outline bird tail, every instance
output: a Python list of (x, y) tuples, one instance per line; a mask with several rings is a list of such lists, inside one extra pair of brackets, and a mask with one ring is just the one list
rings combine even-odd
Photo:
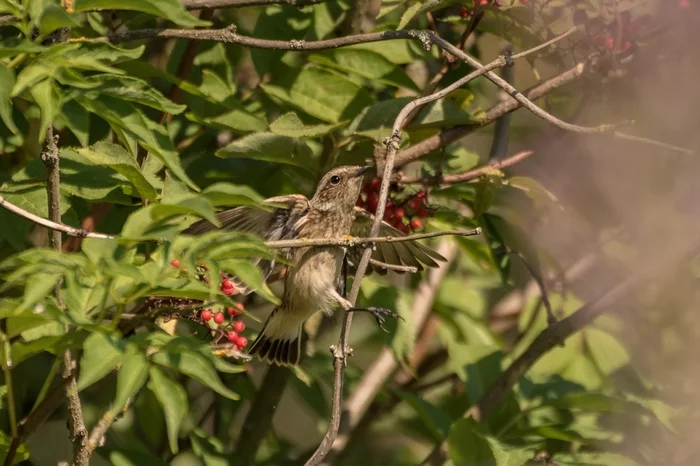
[(282, 326), (288, 318), (278, 307), (269, 315), (256, 339), (250, 348), (249, 353), (252, 356), (256, 356), (261, 360), (281, 366), (292, 366), (298, 364), (301, 356), (301, 344), (302, 322), (290, 331), (285, 330)]

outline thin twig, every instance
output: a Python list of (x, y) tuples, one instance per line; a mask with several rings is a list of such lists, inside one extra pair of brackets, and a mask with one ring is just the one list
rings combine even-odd
[[(422, 233), (413, 235), (397, 237), (392, 236), (384, 237), (355, 237), (288, 240), (270, 241), (263, 243), (271, 249), (289, 248), (297, 248), (315, 246), (341, 246), (348, 247), (378, 243), (386, 243), (412, 241), (448, 235), (465, 236), (479, 235), (482, 231), (478, 228), (471, 230), (451, 230), (438, 232)], [(69, 235), (84, 238), (113, 239), (118, 238), (116, 236), (74, 228), (59, 222), (48, 220), (30, 213), (6, 200), (0, 195), (0, 206), (37, 224), (58, 232), (63, 232)], [(384, 267), (384, 264), (377, 264)], [(403, 271), (413, 271), (407, 269)]]
[[(114, 239), (115, 236), (94, 232), (87, 230), (71, 227), (62, 223), (46, 219), (35, 215), (11, 203), (0, 195), (0, 206), (37, 224), (49, 228), (55, 232), (59, 232), (58, 235), (60, 238), (60, 231), (74, 237), (85, 238)], [(54, 236), (52, 233), (52, 239)]]
[(103, 446), (106, 433), (113, 424), (118, 418), (118, 414), (126, 412), (130, 405), (128, 401), (119, 412), (116, 412), (111, 408), (106, 411), (94, 427), (90, 433), (89, 438), (86, 444), (86, 449), (88, 456), (92, 455), (97, 447)]
[[(348, 399), (344, 412), (347, 417), (343, 424), (344, 430), (337, 438), (324, 464), (331, 464), (346, 446), (353, 430), (356, 428), (380, 390), (384, 387), (398, 366), (398, 362), (390, 348), (383, 348), (374, 361), (364, 372), (362, 378), (358, 383)], [(422, 328), (430, 315), (435, 297), (440, 284), (450, 268), (451, 264), (456, 257), (458, 249), (453, 241), (442, 240), (435, 251), (448, 259), (446, 263), (441, 264), (439, 268), (431, 269), (426, 276), (417, 287), (411, 311), (415, 328)]]
[(412, 266), (396, 265), (383, 262), (370, 258), (370, 265), (398, 272), (402, 272), (417, 273), (418, 271), (417, 267)]
[(487, 164), (487, 165), (461, 173), (444, 175), (420, 177), (401, 177), (400, 182), (404, 184), (413, 184), (436, 185), (444, 186), (469, 181), (480, 177), (491, 172), (509, 167), (522, 161), (534, 154), (535, 152), (531, 150), (527, 150), (518, 153), (506, 159), (496, 162)]
[[(373, 237), (371, 236), (363, 238), (350, 237), (334, 239), (330, 238), (287, 240), (269, 241), (264, 244), (271, 249), (306, 247), (311, 246), (337, 246), (352, 247), (360, 245), (367, 245), (383, 243), (390, 243), (412, 241), (443, 236), (473, 236), (481, 234), (481, 228), (476, 228), (471, 230), (450, 230), (417, 234), (405, 236), (401, 236)], [(374, 214), (376, 218), (381, 218), (378, 214)], [(382, 220), (379, 220), (380, 225)]]

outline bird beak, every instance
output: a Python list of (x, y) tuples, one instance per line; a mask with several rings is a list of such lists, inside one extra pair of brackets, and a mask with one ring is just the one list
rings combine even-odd
[(368, 170), (372, 168), (371, 164), (360, 168), (355, 172), (355, 177), (360, 177), (364, 175)]

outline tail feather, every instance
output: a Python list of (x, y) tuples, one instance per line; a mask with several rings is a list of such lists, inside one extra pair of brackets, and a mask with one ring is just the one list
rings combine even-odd
[(277, 308), (275, 309), (268, 318), (258, 336), (250, 348), (249, 353), (252, 356), (256, 356), (261, 360), (281, 366), (292, 366), (298, 364), (301, 356), (301, 325), (299, 326), (295, 337), (291, 338), (287, 336), (272, 335), (268, 335), (271, 320), (279, 317)]

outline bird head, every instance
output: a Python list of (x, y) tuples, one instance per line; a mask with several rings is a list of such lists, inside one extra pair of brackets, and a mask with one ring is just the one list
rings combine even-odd
[(363, 176), (371, 166), (341, 166), (332, 169), (324, 175), (319, 183), (315, 194), (310, 202), (316, 208), (322, 210), (344, 209), (350, 211), (352, 210), (359, 196), (361, 189)]

